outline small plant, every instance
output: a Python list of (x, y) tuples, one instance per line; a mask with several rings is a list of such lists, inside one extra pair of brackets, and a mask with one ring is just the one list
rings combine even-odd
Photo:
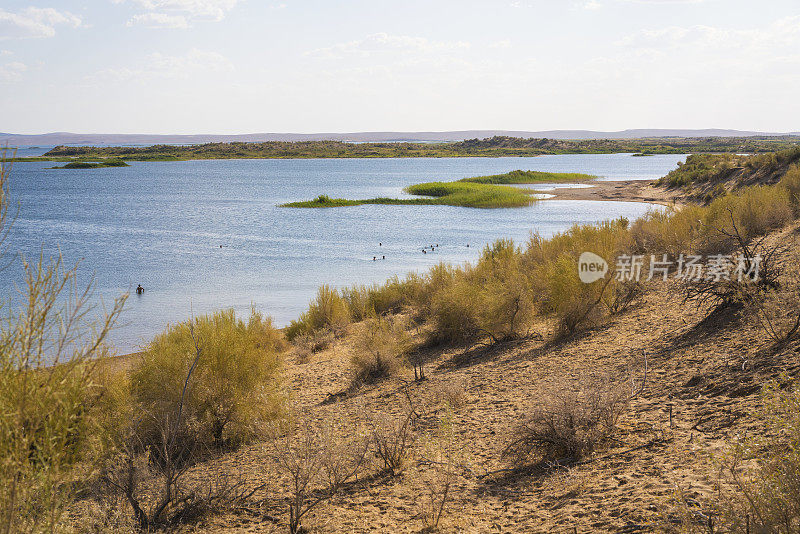
[(281, 470), (289, 477), (289, 531), (293, 534), (306, 531), (302, 524), (304, 518), (316, 507), (334, 497), (347, 483), (356, 478), (366, 463), (369, 439), (365, 435), (333, 427), (314, 427), (303, 419), (287, 433), (275, 436), (273, 456)]
[(410, 344), (407, 332), (402, 321), (395, 319), (374, 317), (365, 321), (356, 337), (351, 362), (353, 373), (352, 383), (354, 387), (364, 384), (372, 384), (383, 378), (390, 376), (399, 367), (401, 359), (408, 349)]
[(751, 433), (736, 440), (721, 461), (721, 471), (725, 485), (720, 497), (722, 514), (730, 532), (742, 532), (795, 533), (800, 532), (800, 389), (796, 384), (783, 392), (775, 383), (765, 389), (765, 406), (762, 415), (767, 424), (766, 432)]
[(589, 454), (609, 439), (616, 431), (616, 422), (627, 407), (629, 397), (621, 388), (608, 385), (608, 380), (585, 384), (576, 389), (563, 385), (544, 395), (542, 400), (523, 423), (518, 426), (511, 442), (503, 451), (502, 456), (516, 465), (523, 465), (531, 461), (555, 461), (564, 459), (577, 460)]
[(451, 412), (448, 410), (441, 422), (438, 431), (425, 444), (423, 455), (417, 462), (415, 478), (421, 490), (417, 505), (424, 532), (434, 532), (438, 530), (457, 489), (457, 484), (462, 477), (463, 463), (463, 448), (457, 441)]
[(406, 466), (412, 445), (415, 439), (413, 424), (414, 413), (413, 410), (403, 416), (381, 416), (371, 422), (371, 433), (376, 457), (380, 460), (385, 471), (394, 476), (400, 474)]

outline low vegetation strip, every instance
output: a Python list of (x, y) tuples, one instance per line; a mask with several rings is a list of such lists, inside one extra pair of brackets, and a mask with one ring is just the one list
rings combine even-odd
[[(674, 154), (699, 153), (757, 153), (781, 150), (800, 144), (799, 137), (693, 138), (666, 138), (567, 140), (536, 138), (529, 139), (501, 136), (485, 139), (474, 139), (451, 143), (351, 143), (335, 141), (210, 143), (195, 145), (155, 145), (147, 147), (126, 147), (58, 146), (46, 153), (42, 158), (67, 157), (96, 158), (109, 157), (143, 161), (172, 161), (198, 159), (309, 158), (372, 158), (500, 156), (533, 156), (549, 154), (586, 154), (619, 153)], [(27, 161), (34, 161), (38, 158), (31, 158)]]
[(383, 197), (370, 199), (353, 200), (332, 198), (327, 195), (321, 195), (312, 200), (283, 204), (282, 207), (305, 208), (320, 208), (354, 206), (369, 204), (402, 205), (446, 205), (477, 208), (499, 208), (522, 207), (530, 205), (537, 200), (530, 190), (510, 186), (513, 184), (519, 185), (541, 183), (583, 181), (594, 179), (591, 175), (575, 173), (552, 173), (546, 172), (517, 170), (503, 174), (468, 178), (453, 182), (432, 182), (412, 185), (404, 189), (407, 193), (425, 198), (397, 199)]
[(125, 161), (118, 159), (107, 160), (98, 162), (80, 161), (76, 161), (68, 163), (66, 165), (58, 167), (53, 167), (53, 169), (87, 169), (102, 168), (125, 167), (129, 166)]
[(527, 170), (516, 170), (503, 174), (466, 178), (458, 182), (489, 184), (525, 184), (548, 183), (579, 182), (591, 180), (597, 178), (597, 176), (580, 173), (558, 173)]

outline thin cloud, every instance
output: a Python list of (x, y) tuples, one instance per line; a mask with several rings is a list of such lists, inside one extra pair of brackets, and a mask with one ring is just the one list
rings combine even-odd
[(469, 43), (461, 41), (452, 42), (432, 41), (426, 38), (401, 35), (392, 35), (382, 32), (369, 35), (363, 39), (355, 40), (309, 51), (304, 54), (308, 56), (330, 58), (340, 58), (353, 55), (367, 57), (377, 53), (404, 51), (412, 51), (424, 53), (463, 49), (469, 48)]
[(127, 27), (139, 25), (149, 28), (173, 28), (184, 29), (190, 26), (185, 16), (181, 15), (172, 15), (164, 13), (146, 13), (134, 15), (127, 23)]
[(81, 18), (67, 11), (61, 11), (51, 8), (42, 8), (30, 7), (18, 12), (11, 12), (0, 8), (0, 40), (35, 38), (46, 38), (55, 36), (57, 26), (63, 26), (77, 28), (83, 26)]
[(153, 28), (188, 28), (193, 21), (204, 20), (219, 22), (237, 5), (238, 0), (114, 0), (115, 3), (133, 2), (147, 12), (135, 15), (127, 21), (127, 26), (142, 25)]
[(20, 82), (23, 78), (23, 73), (27, 71), (27, 67), (24, 63), (18, 62), (12, 62), (0, 66), (0, 82), (7, 83)]
[(202, 75), (212, 72), (228, 72), (234, 70), (233, 64), (223, 55), (216, 52), (193, 49), (183, 55), (170, 55), (157, 52), (150, 54), (139, 64), (131, 66), (116, 67), (102, 70), (86, 78), (87, 82), (91, 84), (107, 82), (144, 81), (156, 79), (187, 79), (197, 75)]

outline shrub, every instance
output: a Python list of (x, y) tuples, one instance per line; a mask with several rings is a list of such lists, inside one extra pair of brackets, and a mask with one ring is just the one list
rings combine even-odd
[(395, 416), (383, 415), (372, 419), (371, 426), (371, 434), (376, 457), (380, 460), (384, 469), (394, 476), (402, 472), (406, 466), (415, 438), (413, 426), (413, 418), (415, 414), (412, 409), (407, 415)]
[(286, 336), (290, 341), (301, 334), (310, 334), (325, 327), (336, 333), (340, 332), (351, 321), (347, 303), (341, 296), (338, 291), (325, 284), (319, 288), (316, 296), (311, 302), (308, 310), (301, 315), (299, 319), (291, 321), (290, 325), (286, 328)]
[(502, 239), (486, 247), (475, 268), (468, 272), (468, 280), (478, 297), (477, 322), (479, 330), (486, 333), (495, 341), (502, 339), (515, 337), (523, 333), (525, 327), (530, 321), (534, 313), (532, 287), (527, 275), (523, 269), (522, 256), (511, 240)]
[(449, 511), (448, 505), (452, 499), (459, 479), (464, 447), (457, 442), (451, 415), (447, 414), (443, 419), (437, 433), (425, 444), (423, 456), (417, 463), (417, 469), (415, 473), (416, 485), (420, 489), (415, 491), (419, 496), (416, 502), (424, 529), (423, 532), (436, 532), (443, 518)]
[(786, 173), (780, 181), (780, 185), (788, 191), (790, 203), (792, 207), (795, 217), (800, 216), (800, 165), (793, 165)]
[[(616, 291), (617, 282), (612, 274), (615, 257), (631, 247), (631, 238), (627, 228), (627, 220), (622, 219), (593, 225), (575, 226), (565, 232), (546, 240), (537, 235), (532, 236), (522, 262), (529, 271), (541, 311), (554, 315), (558, 323), (558, 333), (570, 334), (587, 324), (601, 320), (604, 313), (600, 306), (605, 294)], [(609, 261), (609, 272), (604, 278), (589, 284), (584, 283), (580, 280), (577, 267), (579, 255), (587, 251), (593, 252)]]
[(687, 205), (677, 212), (667, 210), (651, 211), (631, 224), (632, 252), (637, 254), (656, 255), (666, 253), (673, 257), (694, 249), (694, 243), (701, 231), (704, 208), (694, 205)]
[[(147, 416), (140, 431), (147, 435), (157, 434), (164, 421), (170, 418), (182, 398), (185, 384), (184, 414), (187, 424), (199, 442), (218, 446), (240, 442), (253, 436), (259, 424), (276, 416), (280, 411), (279, 381), (281, 338), (271, 321), (254, 311), (247, 322), (237, 318), (232, 310), (218, 312), (170, 327), (152, 341), (131, 374), (131, 388), (134, 401)], [(187, 382), (187, 370), (192, 368), (197, 349), (200, 353), (191, 381)]]
[(346, 483), (357, 477), (366, 464), (369, 441), (367, 436), (349, 429), (337, 428), (332, 426), (316, 427), (303, 420), (300, 424), (292, 427), (288, 433), (276, 437), (274, 441), (274, 458), (282, 472), (289, 477), (289, 533), (307, 532), (302, 523), (307, 514), (324, 502), (334, 497)]
[(432, 295), (427, 306), (428, 318), (432, 325), (431, 337), (434, 342), (459, 343), (488, 337), (496, 342), (523, 334), (534, 313), (532, 291), (532, 286), (523, 265), (521, 254), (511, 240), (501, 239), (484, 249), (477, 263), (473, 266), (466, 266), (460, 269), (448, 271), (441, 267), (431, 272), (429, 278), (429, 285)]
[(475, 286), (469, 283), (462, 270), (456, 274), (454, 281), (433, 294), (430, 303), (429, 320), (432, 325), (430, 336), (431, 340), (436, 343), (456, 343), (474, 340), (480, 332), (479, 307), (480, 303)]
[(704, 230), (703, 235), (704, 239), (700, 251), (706, 253), (719, 253), (729, 251), (738, 244), (732, 236), (738, 231), (746, 241), (780, 228), (793, 219), (793, 211), (788, 190), (782, 187), (766, 186), (757, 186), (748, 188), (736, 194), (732, 194), (715, 200), (706, 209), (703, 219)]
[(777, 288), (759, 287), (750, 287), (744, 288), (744, 299), (752, 315), (754, 315), (765, 334), (776, 344), (781, 345), (791, 341), (800, 335), (800, 277), (796, 271), (788, 280), (784, 280)]
[(765, 406), (761, 414), (767, 425), (766, 432), (752, 432), (734, 442), (726, 456), (722, 458), (722, 473), (726, 482), (732, 486), (731, 490), (721, 492), (721, 510), (730, 532), (768, 532), (795, 533), (800, 531), (800, 389), (795, 385), (784, 392), (774, 385), (765, 389)]
[[(47, 262), (42, 257), (34, 264), (23, 261), (24, 284), (18, 306), (7, 308), (0, 324), (0, 533), (52, 532), (57, 530), (65, 509), (72, 499), (77, 486), (86, 476), (79, 464), (93, 465), (104, 442), (101, 428), (92, 409), (95, 391), (92, 359), (108, 354), (104, 340), (122, 308), (125, 297), (116, 300), (108, 316), (93, 325), (86, 323), (85, 318), (92, 310), (86, 305), (90, 288), (83, 292), (75, 290), (75, 269), (64, 269), (60, 258)], [(7, 213), (9, 166), (0, 159), (0, 252), (8, 227)]]
[(383, 378), (389, 376), (399, 367), (401, 359), (408, 349), (410, 344), (405, 325), (398, 319), (390, 319), (379, 317), (373, 317), (364, 323), (355, 338), (351, 363), (353, 370), (352, 386), (357, 387), (362, 384), (372, 384)]
[(511, 442), (501, 454), (515, 464), (522, 465), (531, 461), (552, 461), (567, 458), (575, 460), (587, 455), (606, 442), (616, 431), (617, 420), (627, 407), (629, 396), (620, 388), (612, 385), (607, 380), (583, 385), (577, 389), (566, 387), (558, 387), (543, 395), (542, 400), (525, 421), (517, 427)]

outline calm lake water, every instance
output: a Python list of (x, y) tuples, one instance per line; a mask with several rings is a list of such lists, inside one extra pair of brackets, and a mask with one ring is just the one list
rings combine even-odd
[[(51, 170), (52, 163), (16, 163), (11, 174), (12, 198), (21, 208), (10, 235), (10, 249), (28, 256), (62, 254), (68, 265), (79, 261), (80, 284), (95, 280), (94, 302), (107, 302), (142, 283), (146, 290), (143, 295), (132, 294), (111, 341), (120, 353), (134, 351), (170, 323), (230, 306), (245, 314), (252, 305), (284, 325), (299, 315), (322, 282), (340, 286), (381, 281), (391, 276), (427, 268), (440, 261), (455, 263), (474, 260), (485, 244), (506, 236), (522, 244), (534, 230), (547, 237), (576, 223), (585, 223), (623, 216), (633, 219), (654, 208), (645, 204), (617, 202), (544, 201), (527, 208), (486, 210), (441, 206), (370, 206), (306, 210), (277, 208), (283, 202), (309, 199), (319, 194), (350, 198), (401, 196), (403, 187), (417, 182), (456, 179), (520, 169), (590, 173), (609, 179), (656, 179), (675, 167), (685, 156), (636, 157), (620, 154), (545, 156), (533, 158), (333, 159), (329, 160), (222, 160), (132, 164), (127, 168), (79, 170)], [(0, 298), (13, 298), (22, 279), (18, 259), (0, 275)], [(439, 243), (436, 253), (422, 254), (421, 248)]]

